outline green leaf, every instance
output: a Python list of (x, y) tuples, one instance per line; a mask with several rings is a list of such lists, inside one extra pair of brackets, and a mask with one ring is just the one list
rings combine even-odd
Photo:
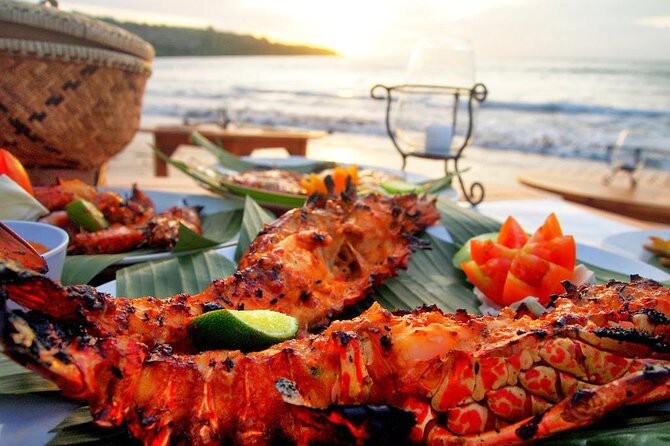
[(212, 247), (231, 240), (238, 232), (241, 224), (243, 211), (239, 209), (208, 214), (203, 217), (202, 228), (202, 235), (195, 232), (185, 225), (180, 224), (178, 242), (172, 250), (172, 252), (181, 252)]
[(254, 199), (261, 204), (268, 207), (272, 207), (291, 208), (303, 206), (307, 198), (307, 195), (302, 195), (290, 194), (239, 185), (235, 183), (222, 179), (220, 183), (233, 193), (240, 196), (247, 196)]
[(223, 177), (210, 169), (206, 169), (206, 170), (194, 168), (183, 162), (169, 157), (159, 150), (154, 146), (151, 146), (154, 152), (161, 159), (194, 179), (204, 187), (213, 192), (222, 195), (228, 195), (229, 191), (220, 185), (220, 179)]
[(88, 406), (83, 406), (76, 409), (51, 431), (56, 433), (55, 437), (47, 444), (50, 446), (65, 446), (70, 445), (93, 444), (97, 446), (128, 445), (139, 445), (138, 441), (131, 438), (125, 428), (114, 428), (110, 429), (97, 427), (94, 423)]
[(151, 250), (137, 250), (128, 252), (116, 254), (84, 255), (68, 255), (65, 260), (61, 278), (62, 285), (70, 285), (85, 284), (89, 282), (102, 271), (126, 257), (133, 255), (146, 254), (152, 252)]
[(443, 177), (436, 179), (416, 183), (424, 187), (424, 191), (427, 193), (434, 194), (451, 187), (452, 181), (455, 174), (449, 173)]
[(221, 165), (231, 170), (239, 172), (258, 169), (256, 164), (246, 161), (218, 146), (210, 141), (198, 132), (192, 132), (190, 136), (190, 142), (205, 149), (215, 156)]
[(90, 413), (90, 406), (81, 406), (73, 411), (60, 423), (49, 432), (56, 432), (63, 429), (74, 426), (93, 422), (93, 419)]
[(453, 202), (447, 199), (442, 198), (438, 198), (437, 204), (437, 208), (440, 214), (442, 224), (446, 227), (454, 242), (458, 247), (462, 246), (466, 241), (475, 236), (485, 233), (494, 232), (498, 232), (501, 226), (500, 222), (468, 208), (464, 208)]
[(646, 413), (645, 406), (626, 408), (615, 412), (593, 426), (562, 433), (545, 440), (542, 444), (548, 446), (593, 446), (670, 445), (670, 412), (654, 412)]
[(466, 284), (464, 274), (453, 267), (451, 260), (458, 249), (455, 245), (429, 236), (433, 249), (414, 253), (411, 258), (408, 269), (400, 272), (398, 276), (388, 280), (384, 285), (376, 288), (374, 298), (387, 309), (401, 309), (410, 310), (423, 305), (436, 305), (444, 311), (454, 312), (458, 309), (466, 309), (469, 313), (479, 314), (478, 307), (479, 303), (470, 286)]
[(247, 196), (245, 203), (241, 229), (235, 254), (235, 259), (239, 260), (244, 251), (248, 248), (252, 240), (254, 240), (264, 225), (274, 221), (276, 217), (270, 212), (262, 208), (251, 198)]
[(178, 242), (172, 250), (172, 252), (182, 252), (203, 249), (219, 245), (220, 243), (195, 232), (187, 226), (180, 222), (178, 236)]
[(214, 251), (208, 251), (190, 255), (186, 255), (160, 261), (150, 262), (135, 265), (116, 271), (117, 296), (123, 296), (132, 298), (144, 296), (167, 297), (182, 292), (192, 294), (198, 293), (204, 289), (212, 282), (213, 278), (222, 278), (230, 275), (237, 269), (232, 262)]
[(12, 375), (25, 372), (28, 370), (21, 366), (8, 357), (4, 354), (0, 354), (0, 378), (5, 376)]
[[(207, 150), (216, 157), (221, 165), (227, 169), (239, 172), (250, 170), (254, 170), (276, 168), (273, 166), (256, 162), (244, 160), (223, 148), (218, 140), (216, 145), (196, 131), (190, 134), (190, 142)], [(298, 165), (290, 165), (282, 166), (281, 169), (284, 170), (305, 173), (317, 172), (335, 166), (333, 162), (313, 160), (315, 161), (306, 160)]]
[(3, 375), (0, 379), (0, 395), (12, 395), (59, 391), (58, 387), (50, 381), (31, 371), (24, 369), (24, 371), (20, 373), (8, 375)]
[[(242, 218), (242, 209), (234, 209), (203, 215), (202, 229), (203, 235), (197, 234), (184, 225), (180, 225), (179, 240), (172, 252), (181, 252), (209, 248), (231, 240), (239, 231)], [(83, 255), (67, 256), (64, 265), (61, 281), (64, 285), (72, 285), (88, 283), (102, 271), (127, 257), (148, 254), (158, 251), (150, 249), (140, 249), (118, 254)]]

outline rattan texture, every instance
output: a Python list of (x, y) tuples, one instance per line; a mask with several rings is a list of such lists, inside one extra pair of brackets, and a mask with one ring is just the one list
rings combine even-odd
[(119, 152), (129, 143), (138, 128), (144, 88), (150, 73), (150, 63), (126, 54), (102, 50), (43, 42), (17, 41), (13, 39), (0, 39), (0, 145), (14, 153), (26, 167), (42, 167), (86, 170), (102, 166), (110, 157)]
[(17, 156), (26, 167), (87, 170), (100, 168), (110, 157), (122, 150), (129, 143), (139, 127), (142, 98), (146, 82), (151, 73), (151, 61), (154, 54), (152, 46), (134, 35), (116, 27), (82, 16), (40, 6), (0, 0), (0, 20), (78, 37), (83, 42), (92, 41), (91, 46), (53, 42), (0, 37), (0, 146), (8, 149)]
[(154, 58), (155, 54), (153, 47), (141, 38), (123, 29), (77, 13), (67, 12), (52, 8), (8, 0), (0, 0), (0, 21), (8, 22), (51, 31), (62, 34), (80, 38), (107, 47), (112, 50), (134, 55), (142, 59), (150, 61)]

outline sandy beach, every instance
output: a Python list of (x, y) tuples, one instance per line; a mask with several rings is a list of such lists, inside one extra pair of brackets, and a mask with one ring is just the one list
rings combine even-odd
[[(604, 162), (564, 158), (554, 156), (488, 149), (472, 146), (467, 148), (461, 163), (463, 169), (469, 169), (463, 175), (467, 186), (474, 181), (480, 181), (486, 188), (486, 199), (490, 200), (545, 197), (550, 195), (522, 185), (517, 182), (516, 177), (523, 171), (551, 166), (552, 168), (605, 170), (607, 166)], [(308, 146), (307, 157), (315, 159), (329, 160), (345, 163), (377, 166), (397, 170), (401, 164), (401, 158), (393, 148), (389, 139), (384, 137), (343, 133), (334, 133), (321, 138), (311, 140)], [(107, 177), (115, 179), (126, 178), (138, 180), (153, 175), (152, 133), (139, 131), (127, 148), (109, 161), (107, 171)], [(437, 178), (443, 174), (444, 164), (438, 161), (410, 158), (408, 162), (407, 171), (430, 178)], [(174, 154), (175, 158), (187, 161), (196, 160), (206, 163), (214, 163), (216, 159), (203, 150), (192, 146), (183, 146)], [(258, 149), (251, 156), (266, 157), (285, 157), (288, 153), (283, 149)], [(170, 166), (169, 176), (177, 182), (185, 182), (185, 175)]]

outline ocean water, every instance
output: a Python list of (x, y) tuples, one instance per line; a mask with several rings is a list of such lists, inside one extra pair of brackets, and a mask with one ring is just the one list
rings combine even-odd
[[(475, 144), (490, 149), (536, 152), (569, 157), (605, 159), (607, 145), (614, 143), (620, 131), (627, 129), (631, 132), (626, 143), (656, 148), (659, 152), (649, 152), (647, 163), (655, 167), (670, 168), (670, 61), (505, 60), (501, 61), (477, 61), (475, 80), (487, 84), (489, 95), (477, 112)], [(396, 84), (405, 82), (406, 62), (401, 60), (358, 59), (342, 57), (248, 57), (177, 57), (156, 59), (153, 73), (146, 90), (143, 107), (143, 120), (153, 122), (181, 120), (186, 115), (204, 120), (216, 119), (223, 108), (236, 123), (377, 135), (385, 135), (384, 103), (370, 98), (370, 88), (377, 83)], [(435, 104), (426, 103), (420, 113), (430, 115)]]

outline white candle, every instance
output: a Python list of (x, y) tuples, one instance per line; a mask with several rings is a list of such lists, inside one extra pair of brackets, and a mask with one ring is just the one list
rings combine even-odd
[(425, 149), (427, 153), (445, 155), (449, 153), (451, 145), (453, 134), (451, 125), (437, 124), (432, 124), (426, 127)]

